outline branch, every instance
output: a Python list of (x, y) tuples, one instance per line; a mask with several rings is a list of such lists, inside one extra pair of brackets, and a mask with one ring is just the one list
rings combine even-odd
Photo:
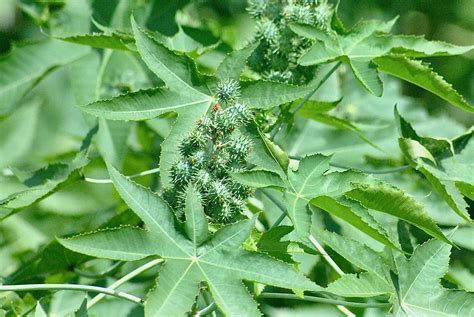
[[(311, 243), (321, 254), (331, 267), (341, 276), (345, 274), (342, 270), (337, 264), (329, 255), (315, 238), (312, 234), (310, 234), (309, 239)], [(272, 226), (272, 228), (277, 226), (285, 219), (286, 215), (285, 209), (283, 205), (275, 198), (269, 193), (265, 190), (262, 190), (263, 194), (269, 198), (282, 212), (282, 214), (275, 222)]]
[(289, 299), (298, 300), (330, 304), (337, 305), (341, 305), (349, 307), (368, 308), (381, 308), (388, 307), (392, 304), (388, 303), (365, 303), (353, 302), (341, 300), (331, 299), (314, 296), (310, 296), (308, 295), (301, 297), (297, 295), (293, 294), (277, 293), (262, 293), (257, 297), (262, 298)]
[[(126, 177), (129, 179), (135, 178), (160, 172), (160, 168), (155, 168), (153, 169), (147, 170), (139, 173), (128, 176)], [(91, 183), (102, 184), (107, 184), (112, 183), (114, 182), (110, 179), (96, 179), (92, 178), (84, 177), (84, 181)]]
[[(295, 114), (317, 91), (330, 77), (337, 69), (341, 64), (341, 62), (338, 62), (334, 67), (329, 70), (327, 74), (323, 77), (316, 87), (303, 98), (297, 105), (297, 106), (290, 111), (291, 114)], [(272, 142), (275, 138), (277, 134), (281, 129), (284, 121), (280, 121), (274, 128), (271, 133), (270, 135), (270, 139)]]
[(143, 306), (144, 300), (136, 296), (123, 292), (116, 291), (112, 289), (94, 286), (85, 285), (67, 284), (24, 284), (22, 285), (0, 285), (0, 292), (7, 291), (12, 291), (16, 292), (21, 291), (53, 290), (63, 290), (84, 291), (88, 292), (101, 293), (102, 296), (108, 295), (127, 300)]
[[(268, 293), (264, 292), (257, 296), (260, 298), (283, 299), (297, 300), (330, 304), (339, 306), (343, 306), (361, 308), (384, 308), (392, 306), (390, 303), (363, 303), (346, 301), (307, 295), (302, 297), (294, 294), (280, 293)], [(197, 312), (195, 316), (204, 316), (214, 311), (217, 307), (214, 301), (207, 306), (201, 310)]]
[[(124, 276), (120, 279), (118, 280), (107, 288), (108, 289), (112, 291), (114, 290), (126, 282), (145, 271), (155, 266), (164, 261), (163, 259), (155, 259), (143, 265)], [(99, 301), (105, 297), (105, 295), (104, 294), (100, 294), (92, 298), (88, 303), (87, 307), (90, 308), (94, 305)]]

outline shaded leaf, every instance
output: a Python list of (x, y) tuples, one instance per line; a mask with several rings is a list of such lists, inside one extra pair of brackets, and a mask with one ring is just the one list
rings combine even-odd
[(403, 57), (395, 57), (388, 56), (375, 59), (374, 61), (377, 65), (379, 70), (419, 86), (435, 94), (455, 106), (470, 112), (474, 112), (474, 107), (467, 102), (456, 90), (439, 75), (431, 69), (428, 65), (424, 64), (420, 61), (413, 60)]
[(30, 188), (12, 194), (0, 201), (0, 206), (5, 208), (12, 209), (10, 213), (2, 217), (3, 219), (14, 213), (14, 210), (25, 207), (36, 202), (57, 190), (59, 186), (70, 180), (76, 180), (80, 177), (76, 172), (89, 163), (87, 156), (88, 151), (93, 137), (97, 131), (97, 127), (89, 131), (83, 142), (79, 151), (73, 159), (49, 165), (43, 168), (30, 173), (22, 173), (23, 183)]
[(474, 167), (472, 160), (472, 156), (474, 153), (474, 142), (472, 142), (474, 131), (472, 128), (464, 134), (452, 140), (437, 139), (419, 136), (408, 122), (395, 110), (395, 116), (399, 125), (400, 132), (399, 145), (402, 152), (409, 161), (412, 167), (421, 172), (431, 184), (436, 191), (448, 204), (456, 213), (468, 222), (472, 221), (467, 210), (468, 206), (463, 197), (463, 192), (466, 192), (468, 197), (474, 183), (474, 179), (471, 172)]
[(55, 40), (48, 40), (46, 41), (28, 44), (21, 46), (14, 47), (9, 55), (0, 60), (0, 72), (2, 75), (0, 78), (0, 115), (5, 114), (46, 75), (50, 71), (57, 67), (71, 63), (84, 56), (89, 52), (88, 48), (83, 47)]

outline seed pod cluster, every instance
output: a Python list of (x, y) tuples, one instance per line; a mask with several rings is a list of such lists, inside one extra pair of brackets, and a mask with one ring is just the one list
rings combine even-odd
[(250, 14), (257, 20), (258, 31), (256, 40), (260, 40), (260, 44), (249, 59), (249, 65), (256, 72), (262, 74), (263, 78), (274, 81), (296, 84), (304, 84), (314, 78), (314, 67), (300, 67), (297, 62), (302, 53), (312, 45), (309, 40), (295, 34), (289, 26), (292, 22), (314, 26), (323, 31), (328, 31), (330, 27), (330, 21), (334, 11), (332, 5), (325, 0), (250, 0), (247, 9)]
[(200, 193), (203, 201), (204, 211), (213, 223), (227, 223), (235, 221), (240, 217), (245, 201), (252, 192), (251, 188), (237, 183), (229, 176), (229, 172), (240, 172), (247, 168), (246, 158), (252, 147), (252, 141), (238, 130), (253, 120), (253, 114), (246, 105), (239, 103), (240, 89), (239, 83), (234, 80), (225, 80), (218, 84), (216, 94), (217, 102), (212, 108), (209, 114), (197, 122), (195, 127), (192, 131), (182, 142), (179, 147), (180, 159), (173, 164), (171, 171), (172, 186), (164, 190), (163, 196), (176, 212), (178, 217), (182, 217), (185, 201), (185, 192), (189, 184), (193, 184)]

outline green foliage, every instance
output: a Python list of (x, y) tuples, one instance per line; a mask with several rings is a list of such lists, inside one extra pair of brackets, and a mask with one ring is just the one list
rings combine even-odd
[(0, 219), (8, 217), (16, 210), (34, 203), (50, 194), (60, 186), (64, 184), (80, 177), (77, 173), (78, 170), (88, 164), (87, 154), (92, 138), (97, 131), (97, 128), (93, 128), (86, 137), (82, 144), (79, 152), (70, 160), (53, 164), (47, 166), (32, 172), (29, 171), (15, 170), (15, 174), (27, 187), (27, 189), (11, 194), (0, 201), (0, 206), (11, 211), (5, 212), (0, 215)]
[(298, 290), (321, 290), (318, 286), (296, 272), (288, 265), (256, 252), (250, 252), (240, 247), (250, 235), (254, 221), (245, 220), (220, 229), (209, 239), (205, 239), (208, 234), (207, 222), (202, 211), (197, 193), (191, 189), (187, 192), (186, 221), (186, 236), (176, 229), (173, 213), (165, 202), (156, 194), (128, 180), (111, 166), (109, 171), (117, 189), (124, 200), (146, 224), (149, 231), (130, 228), (109, 229), (59, 240), (63, 245), (75, 251), (93, 256), (125, 261), (135, 260), (149, 256), (158, 255), (166, 260), (159, 273), (156, 287), (148, 293), (145, 311), (148, 316), (160, 316), (165, 315), (180, 316), (190, 310), (198, 291), (200, 282), (206, 282), (217, 305), (224, 314), (232, 316), (243, 312), (248, 316), (260, 316), (256, 303), (251, 298), (241, 280), (245, 279), (271, 285)]
[(474, 297), (469, 293), (462, 291), (450, 290), (443, 288), (440, 284), (440, 280), (446, 273), (448, 265), (450, 251), (451, 247), (439, 241), (431, 240), (422, 245), (418, 246), (409, 261), (403, 258), (395, 258), (398, 272), (398, 286), (394, 308), (393, 316), (409, 316), (415, 314), (428, 314), (433, 316), (442, 315), (462, 316), (471, 313), (474, 308)]
[(204, 202), (204, 211), (214, 223), (229, 223), (241, 218), (245, 202), (253, 190), (249, 186), (238, 184), (228, 174), (246, 170), (247, 163), (246, 158), (252, 147), (252, 140), (244, 135), (237, 135), (238, 129), (249, 123), (253, 115), (245, 105), (235, 102), (241, 91), (238, 82), (231, 80), (218, 83), (217, 97), (220, 102), (229, 106), (223, 111), (218, 104), (214, 105), (211, 115), (198, 120), (196, 128), (182, 142), (179, 147), (181, 156), (179, 160), (174, 163), (171, 169), (172, 186), (164, 189), (163, 196), (176, 212), (181, 216), (187, 197), (187, 192), (189, 185), (194, 186), (198, 191)]
[(257, 21), (257, 32), (255, 42), (259, 43), (249, 60), (250, 67), (256, 72), (261, 74), (263, 78), (272, 81), (299, 84), (306, 83), (314, 78), (314, 67), (305, 68), (298, 65), (298, 59), (301, 55), (310, 45), (309, 41), (295, 33), (290, 28), (290, 24), (296, 22), (317, 27), (320, 30), (325, 31), (330, 28), (330, 23), (333, 12), (333, 7), (326, 0), (316, 1), (305, 1), (303, 0), (283, 2), (279, 1), (269, 1), (253, 0), (249, 2), (248, 11)]
[[(469, 31), (451, 21), (447, 32), (427, 33), (427, 37), (454, 35), (461, 46), (410, 35), (391, 34), (396, 21), (362, 20), (347, 28), (341, 20), (356, 20), (368, 12), (390, 17), (393, 4), (357, 3), (320, 0), (263, 1), (87, 0), (36, 1), (14, 0), (0, 2), (1, 51), (11, 48), (0, 60), (0, 316), (226, 316), (295, 315), (306, 310), (311, 315), (469, 316), (474, 313), (472, 223), (474, 188), (473, 96), (467, 87), (472, 73), (468, 57), (459, 56), (472, 50)], [(425, 13), (418, 4), (396, 4), (403, 30), (410, 30), (412, 15), (420, 18), (420, 31)], [(450, 4), (435, 10), (453, 13), (461, 4)], [(426, 58), (436, 56), (432, 68)]]
[(472, 199), (472, 173), (468, 172), (473, 169), (472, 156), (474, 143), (470, 141), (474, 133), (473, 129), (451, 140), (420, 137), (406, 120), (402, 118), (395, 108), (395, 115), (399, 126), (401, 137), (399, 140), (400, 147), (403, 153), (412, 165), (424, 175), (433, 187), (452, 209), (468, 222), (472, 222), (467, 211), (468, 206), (462, 195)]
[(1, 106), (0, 111), (0, 115), (3, 115), (10, 111), (19, 100), (28, 92), (50, 71), (56, 67), (66, 65), (75, 61), (87, 54), (90, 50), (85, 47), (78, 48), (73, 45), (54, 40), (48, 40), (40, 42), (29, 44), (15, 48), (11, 51), (9, 56), (1, 60), (0, 65), (0, 71), (2, 75), (0, 83), (0, 100)]
[(348, 34), (341, 34), (335, 31), (325, 32), (305, 26), (294, 25), (291, 30), (316, 42), (299, 60), (300, 65), (311, 65), (325, 63), (338, 60), (348, 64), (357, 79), (365, 89), (377, 96), (381, 96), (383, 89), (382, 82), (379, 77), (377, 68), (388, 73), (420, 86), (436, 94), (456, 106), (472, 112), (472, 107), (448, 84), (441, 77), (419, 62), (413, 62), (410, 58), (433, 56), (442, 56), (462, 54), (472, 50), (473, 46), (461, 47), (442, 42), (428, 41), (422, 37), (418, 37), (388, 34), (397, 19), (385, 23), (378, 21), (365, 21), (358, 24)]

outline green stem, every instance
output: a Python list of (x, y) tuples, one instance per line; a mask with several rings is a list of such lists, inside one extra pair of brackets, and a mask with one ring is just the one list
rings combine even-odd
[(201, 310), (197, 312), (195, 316), (204, 316), (213, 312), (217, 307), (215, 303), (216, 302), (213, 302)]
[(388, 307), (392, 304), (388, 303), (363, 303), (353, 302), (341, 300), (331, 299), (314, 296), (309, 296), (309, 295), (301, 297), (294, 294), (276, 293), (262, 293), (257, 297), (262, 298), (287, 299), (308, 301), (313, 302), (323, 303), (335, 305), (342, 305), (347, 307), (368, 308), (383, 308)]
[[(155, 266), (164, 261), (163, 259), (155, 259), (143, 265), (124, 276), (108, 287), (107, 289), (113, 291), (120, 286), (131, 279), (145, 271)], [(99, 301), (105, 297), (105, 295), (104, 294), (100, 294), (96, 296), (90, 301), (89, 300), (87, 307), (90, 308), (94, 305)]]
[[(311, 233), (309, 236), (309, 240), (311, 243), (318, 251), (333, 269), (341, 276), (345, 274), (342, 270), (337, 264), (324, 249), (321, 245)], [(272, 228), (277, 226), (284, 220), (287, 215), (284, 207), (280, 202), (264, 189), (262, 191), (264, 195), (268, 197), (282, 212), (282, 213), (272, 226)]]
[(21, 291), (29, 291), (52, 290), (62, 290), (83, 291), (90, 292), (99, 293), (104, 296), (108, 295), (127, 300), (143, 306), (144, 300), (136, 296), (126, 293), (107, 288), (86, 285), (66, 284), (24, 284), (22, 285), (0, 285), (0, 292), (8, 291), (12, 291), (16, 292)]
[[(315, 88), (310, 92), (302, 99), (300, 101), (296, 106), (296, 107), (291, 110), (290, 113), (294, 115), (297, 111), (299, 111), (304, 104), (315, 94), (318, 90), (330, 77), (337, 69), (341, 64), (341, 62), (339, 62), (331, 68), (321, 80)], [(274, 128), (270, 135), (270, 139), (272, 142), (275, 138), (277, 134), (281, 129), (283, 124), (283, 120), (280, 120), (276, 126)]]
[[(392, 306), (390, 303), (363, 303), (340, 300), (307, 295), (302, 297), (294, 294), (280, 293), (265, 293), (267, 292), (259, 294), (258, 298), (283, 299), (298, 300), (305, 301), (322, 303), (334, 305), (341, 305), (345, 307), (368, 308), (384, 308)], [(215, 301), (198, 312), (195, 316), (204, 316), (214, 311), (217, 307)]]
[[(139, 173), (128, 176), (126, 177), (130, 179), (147, 175), (158, 173), (160, 172), (160, 168), (155, 168), (153, 169), (147, 170)], [(92, 178), (84, 177), (84, 181), (91, 183), (102, 184), (107, 184), (112, 183), (114, 182), (110, 179), (96, 179)]]
[(281, 224), (281, 223), (286, 217), (285, 209), (283, 205), (271, 194), (266, 190), (262, 190), (262, 192), (266, 197), (270, 199), (270, 201), (278, 207), (282, 212), (282, 213), (279, 217), (272, 225), (270, 229), (271, 229)]

